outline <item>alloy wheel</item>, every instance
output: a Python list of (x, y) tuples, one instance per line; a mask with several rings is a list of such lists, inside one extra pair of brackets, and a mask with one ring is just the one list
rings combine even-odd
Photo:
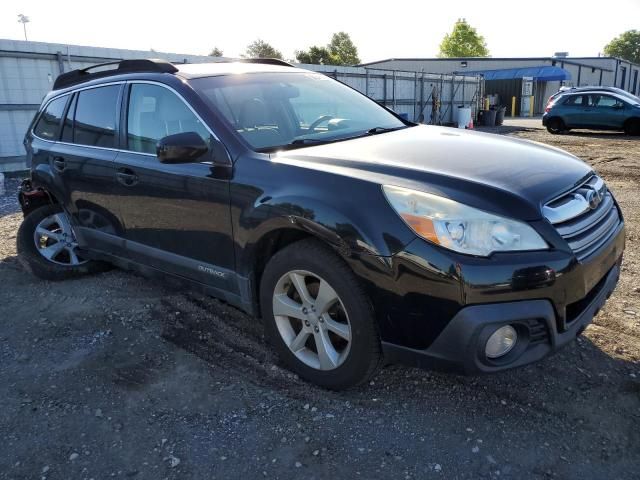
[(81, 257), (77, 251), (78, 245), (70, 223), (68, 217), (65, 213), (56, 213), (45, 218), (39, 222), (35, 229), (34, 236), (34, 240), (36, 248), (41, 255), (49, 261), (60, 265), (71, 266), (76, 266), (86, 263), (88, 260)]
[(306, 365), (317, 370), (332, 370), (340, 366), (346, 359), (350, 350), (352, 335), (348, 314), (339, 296), (329, 283), (317, 275), (308, 271), (294, 270), (287, 273), (280, 278), (276, 285), (273, 296), (273, 313), (277, 328), (284, 342), (295, 356)]

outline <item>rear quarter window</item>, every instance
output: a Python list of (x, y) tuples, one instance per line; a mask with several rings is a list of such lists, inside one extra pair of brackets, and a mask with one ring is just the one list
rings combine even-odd
[(34, 134), (40, 138), (53, 141), (57, 140), (62, 116), (68, 99), (68, 95), (57, 98), (49, 103), (37, 123), (34, 129)]

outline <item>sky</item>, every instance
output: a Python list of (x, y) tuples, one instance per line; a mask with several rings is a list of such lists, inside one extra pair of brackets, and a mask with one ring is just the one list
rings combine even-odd
[(111, 0), (104, 2), (67, 0), (62, 2), (35, 0), (3, 0), (0, 4), (0, 38), (24, 39), (22, 25), (17, 20), (20, 13), (28, 16), (27, 33), (29, 40), (82, 45), (205, 55), (215, 46), (223, 50), (225, 56), (236, 57), (243, 53), (247, 45), (257, 38), (265, 40), (283, 53), (286, 59), (293, 59), (295, 50), (327, 44), (334, 32), (347, 31), (358, 48), (361, 60), (365, 62), (394, 57), (436, 57), (440, 42), (458, 18), (464, 18), (484, 36), (491, 55), (497, 57), (549, 56), (558, 51), (567, 51), (572, 56), (597, 56), (612, 38), (629, 29), (640, 29), (640, 0), (609, 0), (606, 7), (590, 8), (591, 2), (568, 0), (539, 0), (528, 2), (499, 0), (417, 1), (413, 0), (387, 1), (322, 0), (317, 2), (282, 0), (175, 1), (157, 0), (153, 2), (130, 0)]

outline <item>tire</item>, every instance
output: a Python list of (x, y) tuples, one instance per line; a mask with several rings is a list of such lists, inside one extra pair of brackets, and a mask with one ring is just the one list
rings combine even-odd
[[(382, 359), (380, 342), (371, 304), (354, 274), (342, 260), (332, 250), (315, 240), (301, 240), (279, 251), (269, 261), (263, 274), (260, 286), (260, 301), (266, 336), (284, 364), (303, 379), (328, 389), (340, 390), (364, 383), (374, 374)], [(308, 295), (309, 302), (304, 302), (299, 292), (301, 277), (303, 288)], [(319, 348), (327, 339), (330, 343), (326, 349)], [(282, 315), (283, 311), (292, 312), (295, 316)], [(337, 297), (330, 301), (323, 301), (333, 297)], [(328, 309), (322, 305), (331, 305)]]
[(624, 130), (626, 134), (632, 136), (636, 136), (640, 135), (640, 119), (636, 118), (634, 118), (629, 120), (625, 123)]
[(552, 134), (558, 134), (563, 132), (567, 129), (562, 119), (555, 117), (547, 120), (547, 131)]
[[(67, 219), (67, 215), (60, 206), (51, 204), (39, 207), (28, 214), (24, 219), (18, 231), (17, 240), (17, 249), (20, 262), (28, 271), (37, 277), (46, 280), (57, 281), (69, 279), (92, 273), (103, 271), (110, 267), (106, 263), (82, 258), (81, 253), (77, 252), (77, 243)], [(48, 250), (59, 253), (48, 254), (52, 258), (47, 258), (43, 252)], [(62, 238), (63, 233), (70, 230), (72, 234)], [(42, 235), (35, 231), (41, 232), (47, 230), (48, 234)], [(78, 262), (73, 261), (74, 255)]]

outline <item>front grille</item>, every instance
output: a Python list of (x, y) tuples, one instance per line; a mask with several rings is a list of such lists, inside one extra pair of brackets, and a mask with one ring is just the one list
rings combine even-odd
[(550, 202), (543, 207), (543, 212), (545, 216), (554, 226), (558, 232), (567, 242), (579, 260), (583, 260), (595, 252), (610, 239), (617, 229), (621, 221), (619, 213), (611, 194), (602, 180), (598, 176), (594, 176), (577, 188)]

